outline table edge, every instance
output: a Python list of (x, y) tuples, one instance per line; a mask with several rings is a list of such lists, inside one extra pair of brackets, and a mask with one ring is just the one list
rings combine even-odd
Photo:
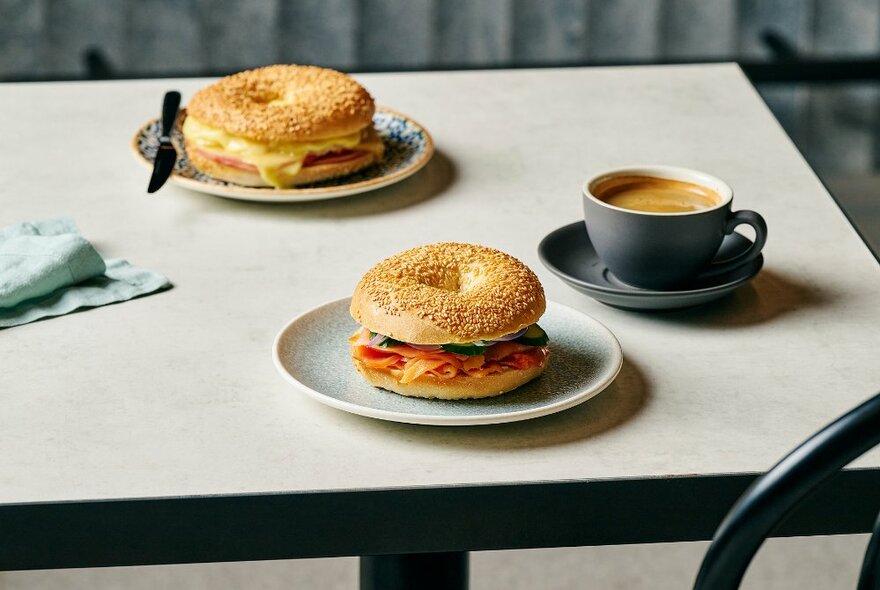
[(763, 105), (791, 146), (843, 215), (851, 228), (871, 255), (880, 265), (880, 254), (868, 240), (862, 230), (855, 222), (853, 217), (836, 196), (801, 149), (781, 123), (757, 88), (755, 84), (744, 70), (739, 62), (734, 62), (737, 70), (751, 88), (754, 94)]
[[(709, 540), (725, 514), (758, 473), (596, 480), (584, 480), (267, 493), (0, 504), (0, 571), (89, 567), (247, 561), (421, 552), (495, 550)], [(772, 536), (793, 536), (861, 533), (870, 531), (880, 502), (880, 468), (842, 470), (780, 524)]]

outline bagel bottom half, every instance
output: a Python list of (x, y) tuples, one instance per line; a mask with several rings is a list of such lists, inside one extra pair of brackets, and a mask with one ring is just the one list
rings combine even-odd
[(538, 377), (546, 367), (550, 356), (548, 352), (540, 365), (523, 369), (508, 369), (503, 372), (482, 377), (473, 377), (465, 375), (459, 375), (450, 379), (441, 380), (431, 376), (422, 376), (409, 383), (401, 383), (386, 370), (369, 368), (356, 359), (352, 359), (356, 368), (370, 384), (405, 396), (414, 397), (444, 399), (472, 399), (496, 396), (513, 390)]
[[(255, 171), (249, 171), (226, 165), (202, 155), (187, 140), (186, 147), (188, 159), (200, 172), (217, 179), (243, 186), (256, 187), (274, 187)], [(360, 157), (334, 164), (326, 164), (303, 167), (293, 179), (292, 186), (307, 184), (323, 180), (345, 176), (361, 170), (379, 161), (373, 152), (364, 151)]]

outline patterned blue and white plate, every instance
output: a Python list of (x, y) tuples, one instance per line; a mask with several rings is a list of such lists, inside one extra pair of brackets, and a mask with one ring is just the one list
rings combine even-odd
[[(362, 193), (398, 182), (410, 176), (427, 164), (433, 154), (433, 143), (430, 135), (422, 126), (405, 115), (385, 108), (377, 108), (373, 121), (378, 134), (385, 144), (385, 154), (382, 161), (351, 175), (287, 189), (248, 187), (216, 179), (202, 173), (193, 166), (187, 157), (179, 124), (186, 117), (184, 108), (172, 133), (172, 140), (179, 156), (169, 181), (189, 189), (231, 199), (267, 202), (291, 202), (330, 199)], [(152, 168), (159, 142), (160, 120), (155, 118), (139, 129), (132, 140), (132, 148), (139, 161)]]
[(510, 392), (494, 397), (466, 400), (442, 400), (407, 397), (369, 385), (354, 368), (350, 356), (348, 338), (358, 327), (349, 315), (350, 297), (313, 308), (294, 319), (277, 334), (273, 349), (273, 357), (276, 367), (285, 379), (303, 393), (326, 405), (355, 414), (397, 422), (446, 426), (482, 425), (525, 420), (558, 412), (575, 406), (599, 394), (615, 379), (622, 365), (623, 357), (618, 341), (608, 329), (593, 318), (566, 306), (550, 302), (539, 323), (549, 335), (551, 356), (542, 376)]

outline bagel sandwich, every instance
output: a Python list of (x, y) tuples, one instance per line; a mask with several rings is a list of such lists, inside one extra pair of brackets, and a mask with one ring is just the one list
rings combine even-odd
[(196, 92), (188, 104), (181, 130), (189, 160), (200, 171), (212, 177), (245, 186), (286, 188), (350, 174), (382, 160), (385, 147), (371, 123), (376, 107), (370, 94), (352, 78), (338, 71), (313, 66), (273, 65), (234, 74)]
[(546, 307), (543, 289), (536, 275), (524, 264), (515, 258), (492, 248), (460, 243), (437, 243), (404, 251), (377, 264), (364, 275), (353, 293), (350, 314), (360, 325), (348, 341), (354, 366), (370, 384), (405, 396), (446, 399), (461, 399), (491, 397), (510, 391), (539, 376), (549, 361), (548, 335), (537, 324)]

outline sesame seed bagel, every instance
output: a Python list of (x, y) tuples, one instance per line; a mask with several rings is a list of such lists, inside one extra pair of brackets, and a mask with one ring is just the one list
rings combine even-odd
[(492, 340), (518, 331), (536, 322), (545, 311), (545, 299), (543, 289), (536, 275), (519, 260), (498, 250), (482, 246), (458, 243), (438, 243), (410, 249), (380, 262), (366, 273), (355, 288), (350, 309), (352, 317), (367, 329), (410, 344), (435, 344), (468, 343), (478, 340)]
[(402, 383), (387, 371), (367, 367), (357, 360), (353, 359), (355, 367), (370, 384), (405, 396), (438, 399), (473, 399), (497, 396), (517, 388), (539, 376), (545, 369), (549, 358), (549, 354), (541, 364), (520, 370), (510, 369), (501, 373), (479, 377), (460, 375), (450, 379), (440, 380), (428, 375), (420, 377), (410, 383)]
[(187, 105), (187, 113), (206, 124), (230, 134), (247, 138), (258, 142), (271, 144), (300, 142), (333, 138), (354, 133), (371, 124), (375, 108), (373, 100), (367, 91), (353, 79), (338, 71), (313, 66), (273, 65), (234, 74), (196, 92)]

